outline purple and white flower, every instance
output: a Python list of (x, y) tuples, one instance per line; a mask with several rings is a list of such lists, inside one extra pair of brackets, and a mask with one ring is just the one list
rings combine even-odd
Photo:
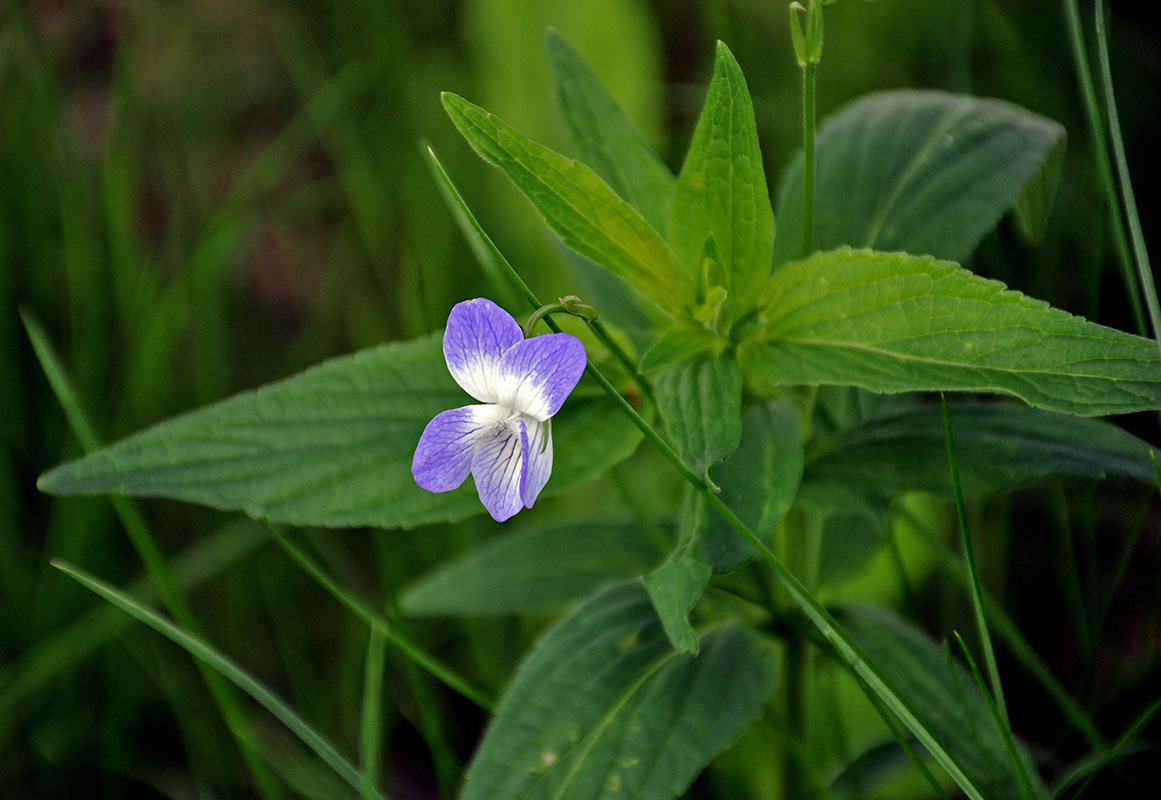
[(481, 502), (495, 520), (503, 522), (525, 507), (530, 508), (549, 479), (553, 461), (553, 446), (549, 421), (575, 387), (586, 365), (585, 346), (573, 335), (558, 333), (524, 339), (522, 329), (512, 316), (487, 299), (479, 298), (457, 304), (451, 311), (442, 345), (450, 373), (460, 386), (483, 405), (470, 405), (440, 413), (426, 426), (415, 451), (411, 472), (420, 487), (433, 492), (453, 491), (472, 473)]

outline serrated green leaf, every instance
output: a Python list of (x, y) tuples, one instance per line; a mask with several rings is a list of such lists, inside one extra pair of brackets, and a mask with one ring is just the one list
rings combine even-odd
[[(1065, 131), (1058, 123), (1003, 101), (940, 92), (907, 90), (872, 94), (859, 99), (830, 117), (821, 127), (816, 142), (816, 203), (814, 219), (814, 249), (829, 250), (845, 245), (888, 251), (898, 250), (960, 262), (967, 260), (979, 241), (1017, 201), (1025, 187), (1041, 175), (1051, 152), (1064, 146)], [(775, 244), (774, 264), (779, 265), (798, 256), (798, 232), (801, 226), (802, 158), (801, 153), (782, 179), (777, 207), (780, 228), (784, 233)]]
[(760, 385), (829, 384), (854, 385), (878, 392), (938, 390), (1006, 393), (1045, 409), (1087, 416), (1130, 412), (1161, 407), (1161, 363), (1155, 342), (1085, 321), (946, 262), (925, 257), (841, 249), (785, 265), (769, 282), (764, 320), (754, 339), (740, 345), (738, 358), (749, 379)]
[(702, 559), (691, 539), (678, 547), (661, 566), (643, 577), (643, 582), (671, 645), (677, 652), (689, 652), (697, 656), (699, 646), (698, 636), (687, 618), (702, 595), (712, 575), (712, 567)]
[(680, 362), (691, 360), (718, 347), (718, 340), (707, 330), (703, 327), (679, 321), (661, 335), (641, 358), (640, 366), (641, 372), (648, 373), (672, 366)]
[[(959, 767), (985, 797), (1007, 798), (1021, 796), (1019, 781), (1008, 758), (1003, 738), (976, 683), (958, 662), (950, 662), (942, 649), (920, 632), (885, 610), (867, 607), (843, 608), (840, 618), (846, 630), (860, 645), (877, 668), (891, 680), (897, 692), (927, 729), (955, 760)], [(1033, 778), (1037, 795), (1045, 798), (1048, 792), (1038, 779), (1022, 747), (1019, 752)]]
[[(722, 463), (711, 469), (711, 477), (721, 487), (721, 500), (741, 518), (759, 538), (766, 541), (780, 523), (793, 504), (803, 472), (803, 433), (801, 412), (791, 401), (783, 399), (750, 408), (743, 416), (740, 442), (734, 453)], [(717, 574), (731, 572), (756, 557), (754, 549), (717, 514), (708, 514), (699, 535), (701, 549)]]
[(741, 404), (742, 376), (734, 359), (724, 354), (675, 365), (660, 375), (654, 385), (659, 409), (678, 454), (698, 475), (704, 475), (709, 466), (727, 457), (737, 447), (741, 433)]
[(557, 99), (579, 160), (590, 166), (619, 196), (631, 204), (659, 232), (664, 233), (667, 228), (676, 178), (642, 138), (627, 115), (608, 91), (597, 79), (588, 65), (559, 32), (551, 28), (545, 34), (546, 49), (554, 77)]
[(656, 566), (664, 554), (637, 522), (624, 520), (587, 520), (529, 527), (506, 535), (436, 570), (405, 589), (399, 598), (402, 610), (409, 615), (444, 615), (463, 616), (551, 612), (561, 609), (608, 580), (639, 574)]
[[(425, 425), (437, 413), (474, 402), (453, 381), (444, 362), (439, 333), (421, 339), (378, 346), (322, 363), (296, 376), (226, 400), (163, 423), (44, 474), (38, 484), (43, 491), (58, 494), (115, 493), (173, 498), (246, 513), (252, 517), (300, 525), (395, 528), (462, 519), (483, 511), (471, 481), (453, 492), (437, 494), (419, 489), (410, 473), (412, 454)], [(544, 494), (558, 493), (599, 474), (632, 452), (641, 436), (609, 400), (573, 398), (554, 420), (555, 465)]]
[(773, 687), (773, 660), (769, 649), (752, 630), (730, 625), (705, 633), (698, 657), (672, 651), (643, 586), (634, 582), (610, 588), (590, 599), (546, 633), (522, 664), (509, 686), (468, 771), (462, 800), (591, 800), (633, 797), (637, 800), (669, 800), (681, 793), (707, 764), (757, 718)]
[(774, 233), (774, 216), (767, 189), (750, 96), (741, 69), (725, 44), (719, 41), (714, 69), (705, 104), (678, 180), (669, 229), (670, 244), (680, 260), (687, 265), (697, 265), (707, 238), (713, 236), (721, 269), (727, 280), (726, 289), (737, 316), (753, 307), (770, 272)]
[(444, 105), (453, 122), (480, 156), (503, 171), (533, 204), (566, 245), (622, 277), (644, 295), (673, 313), (696, 301), (696, 285), (690, 272), (680, 264), (663, 240), (638, 211), (621, 198), (589, 167), (539, 145), (485, 110), (451, 93), (443, 94)]

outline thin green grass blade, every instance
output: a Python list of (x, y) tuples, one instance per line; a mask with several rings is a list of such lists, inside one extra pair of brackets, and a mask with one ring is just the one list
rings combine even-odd
[(984, 656), (993, 695), (1005, 730), (1010, 724), (999, 673), (983, 607), (982, 590), (967, 520), (965, 503), (957, 465), (956, 452), (950, 414), (945, 395), (940, 395), (946, 437), (951, 478), (962, 544), (970, 582), (970, 591), (977, 630)]
[(1117, 193), (1095, 86), (1087, 55), (1077, 0), (1063, 0), (1071, 50), (1085, 109), (1085, 113), (1094, 150), (1097, 171), (1102, 183), (1110, 219), (1110, 225), (1123, 278), (1138, 332), (1143, 335), (1147, 330), (1144, 308), (1137, 282), (1133, 277), (1133, 262), (1120, 205), (1117, 199)]
[(362, 771), (361, 797), (368, 800), (374, 797), (377, 792), (383, 735), (382, 694), (387, 640), (380, 625), (371, 625), (365, 661), (363, 698), (360, 722), (360, 756)]
[(408, 658), (436, 678), (485, 710), (492, 712), (494, 703), (459, 676), (430, 656), (407, 638), (395, 631), (387, 619), (370, 609), (360, 600), (338, 585), (306, 551), (288, 539), (283, 533), (268, 523), (263, 523), (271, 537), (287, 552), (296, 563), (349, 610), (369, 625), (380, 628), (385, 638)]
[(1084, 795), (1091, 782), (1101, 770), (1134, 753), (1133, 742), (1138, 735), (1161, 710), (1161, 700), (1160, 698), (1142, 712), (1109, 750), (1097, 754), (1090, 760), (1084, 761), (1064, 777), (1052, 795), (1058, 798), (1071, 784), (1084, 780), (1072, 797), (1077, 800)]
[[(953, 635), (965, 656), (972, 674), (990, 710), (1003, 739), (1008, 758), (1018, 779), (1023, 796), (1029, 800), (1034, 800), (1036, 793), (1027, 772), (1025, 763), (1018, 752), (1005, 709), (999, 706), (992, 694), (990, 693), (981, 673), (965, 642), (956, 630)], [(952, 657), (949, 649), (948, 656)]]
[[(121, 495), (112, 495), (110, 500), (132, 544), (142, 561), (166, 608), (185, 628), (195, 631), (199, 630), (192, 613), (150, 531), (132, 503)], [(65, 370), (38, 321), (31, 312), (22, 311), (21, 316), (37, 357), (66, 415), (67, 420), (87, 453), (99, 447), (99, 441), (83, 410)], [(283, 796), (280, 786), (252, 744), (248, 722), (230, 689), (211, 671), (199, 666), (199, 670), (229, 730), (235, 738), (245, 761), (261, 787), (264, 796), (278, 798)]]
[(1105, 104), (1117, 174), (1141, 292), (1148, 311), (1154, 336), (1161, 351), (1161, 311), (1130, 177), (1121, 130), (1112, 80), (1103, 0), (1097, 0), (1095, 7), (1096, 22), (1095, 27)]
[[(336, 748), (290, 707), (226, 656), (202, 640), (179, 627), (115, 588), (63, 561), (53, 560), (52, 565), (126, 613), (168, 638), (252, 697), (285, 725), (353, 787), (363, 788), (362, 774)], [(368, 797), (385, 800), (379, 792), (372, 792)]]

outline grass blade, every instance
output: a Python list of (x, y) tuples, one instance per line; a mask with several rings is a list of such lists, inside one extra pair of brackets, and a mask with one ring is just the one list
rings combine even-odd
[(381, 626), (372, 625), (366, 653), (363, 700), (360, 724), (360, 751), (362, 771), (361, 797), (368, 800), (376, 795), (382, 743), (382, 693), (387, 641)]
[[(174, 642), (248, 694), (284, 724), (352, 786), (362, 789), (363, 781), (359, 772), (342, 754), (290, 707), (231, 660), (207, 643), (179, 627), (115, 588), (63, 561), (52, 560), (53, 566), (120, 609)], [(381, 794), (374, 792), (369, 797), (384, 800)]]

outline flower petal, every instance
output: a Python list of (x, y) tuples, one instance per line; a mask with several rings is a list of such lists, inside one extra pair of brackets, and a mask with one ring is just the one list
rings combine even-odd
[(510, 413), (496, 405), (471, 405), (440, 413), (428, 423), (422, 434), (413, 457), (412, 473), (419, 487), (434, 492), (445, 492), (459, 487), (469, 474), (478, 442)]
[(532, 418), (524, 418), (528, 441), (528, 463), (527, 476), (521, 491), (522, 499), (525, 507), (532, 508), (539, 494), (546, 484), (550, 476), (553, 463), (553, 446), (551, 434), (551, 422), (542, 423)]
[(586, 363), (585, 349), (580, 340), (570, 334), (559, 333), (544, 335), (521, 341), (505, 352), (500, 363), (497, 403), (543, 422), (556, 413), (578, 382)]
[(450, 313), (443, 341), (443, 349), (449, 370), (456, 381), (469, 395), (484, 403), (494, 403), (498, 401), (497, 384), (501, 359), (505, 352), (524, 339), (522, 329), (513, 317), (494, 303), (483, 297), (456, 304)]
[(504, 522), (523, 508), (522, 490), (527, 474), (528, 452), (528, 440), (524, 421), (515, 417), (499, 430), (492, 428), (493, 434), (480, 439), (473, 456), (471, 469), (481, 502), (497, 522)]

